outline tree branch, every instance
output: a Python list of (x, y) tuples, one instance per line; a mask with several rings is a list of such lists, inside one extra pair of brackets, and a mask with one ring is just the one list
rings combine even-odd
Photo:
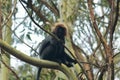
[(98, 30), (98, 25), (97, 25), (95, 17), (93, 8), (92, 7), (92, 0), (87, 0), (88, 2), (88, 6), (90, 13), (90, 17), (94, 28), (103, 46), (106, 54), (106, 63), (108, 63), (107, 72), (108, 70), (108, 75), (107, 79), (109, 80), (113, 80), (114, 78), (114, 68), (113, 57), (113, 53), (111, 48), (107, 43), (107, 42), (104, 37), (103, 35), (102, 37), (102, 35), (99, 29)]
[[(53, 7), (44, 0), (40, 0), (39, 2), (43, 3), (47, 8), (50, 9), (56, 16), (59, 16), (59, 13), (58, 10), (56, 8), (55, 4), (54, 7)], [(55, 7), (55, 8), (54, 7)]]
[[(49, 22), (49, 23), (51, 22), (47, 19), (46, 18), (39, 10), (38, 8), (31, 4), (32, 5), (28, 6), (29, 8), (35, 12), (35, 13), (44, 23)], [(19, 1), (21, 1), (25, 4), (28, 5), (30, 3), (25, 2), (27, 1), (21, 0)], [(21, 4), (22, 4), (22, 3), (21, 2)]]
[(77, 80), (76, 75), (75, 77), (75, 73), (74, 75), (64, 64), (59, 65), (58, 63), (50, 61), (44, 60), (39, 60), (35, 58), (29, 56), (11, 47), (9, 44), (5, 43), (5, 41), (2, 41), (0, 38), (0, 47), (6, 51), (10, 54), (23, 61), (35, 66), (47, 68), (56, 69), (61, 71), (67, 76), (69, 80)]
[[(119, 6), (120, 0), (117, 0), (116, 4), (116, 8), (115, 13), (116, 11), (115, 20), (113, 27), (116, 27), (119, 16)], [(114, 28), (113, 30), (115, 30)], [(114, 31), (113, 32), (114, 34)]]
[(94, 13), (92, 6), (92, 1), (91, 0), (87, 0), (88, 2), (88, 6), (90, 13), (90, 17), (94, 28), (100, 40), (104, 47), (105, 48), (107, 48), (107, 43), (103, 36), (102, 35), (99, 29), (98, 30), (98, 25), (97, 25)]
[[(119, 15), (119, 4), (120, 0), (117, 0), (116, 4), (116, 8), (115, 9), (115, 4), (114, 0), (111, 0), (111, 5), (112, 3), (111, 8), (110, 17), (109, 21), (110, 19), (108, 27), (110, 28), (110, 45), (112, 50), (113, 46), (112, 43), (113, 39), (113, 36), (117, 23)], [(114, 13), (115, 13), (116, 14), (114, 14)], [(115, 18), (114, 16), (115, 15)]]

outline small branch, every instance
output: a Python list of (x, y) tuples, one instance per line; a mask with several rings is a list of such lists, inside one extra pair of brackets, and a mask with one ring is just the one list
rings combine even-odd
[[(117, 0), (116, 5), (116, 9), (115, 13), (116, 11), (115, 20), (113, 27), (114, 28), (116, 27), (118, 21), (119, 15), (119, 6), (120, 0)], [(114, 29), (112, 29), (114, 30), (116, 29)], [(114, 31), (113, 32), (114, 34)]]
[[(110, 1), (112, 2), (111, 8), (110, 19), (109, 23), (110, 31), (110, 45), (112, 50), (113, 46), (112, 43), (113, 39), (113, 35), (118, 21), (119, 15), (119, 4), (120, 0), (117, 0), (116, 5), (116, 9), (115, 6), (114, 0)], [(115, 12), (115, 16), (114, 18), (114, 14)], [(114, 9), (115, 9), (115, 10), (114, 11)]]
[[(56, 10), (56, 6), (54, 5), (54, 7), (52, 7), (50, 4), (47, 3), (45, 0), (40, 0), (39, 2), (43, 3), (47, 8), (50, 9), (56, 16), (59, 16), (59, 13), (58, 10)], [(53, 4), (53, 1), (52, 4)], [(54, 8), (55, 7), (55, 8)]]
[(113, 35), (115, 28), (116, 27), (112, 25), (114, 25), (114, 18), (115, 8), (115, 4), (114, 0), (110, 0), (112, 1), (109, 1), (111, 10), (110, 13), (109, 17), (110, 15), (109, 19), (108, 28), (108, 32), (110, 32), (110, 39), (109, 43), (111, 50), (113, 46), (112, 43), (113, 39)]
[[(31, 4), (30, 9), (31, 7), (31, 11), (32, 9), (38, 17), (39, 15), (39, 17), (44, 23), (49, 22), (49, 23), (51, 22), (47, 19), (46, 18), (39, 10), (38, 8)], [(27, 5), (29, 4), (25, 1), (23, 0), (19, 0), (21, 1), (25, 4)], [(22, 4), (21, 2), (22, 6), (24, 5)], [(31, 16), (31, 14), (28, 15)], [(28, 11), (28, 13), (29, 13), (29, 12)]]
[(113, 57), (114, 58), (120, 54), (120, 52), (116, 53)]
[(116, 9), (115, 6), (115, 1), (113, 0), (108, 0), (111, 10), (110, 13), (109, 21), (108, 28), (106, 33), (110, 32), (110, 40), (109, 44), (112, 50), (113, 46), (112, 43), (113, 39), (113, 35), (116, 27), (119, 15), (119, 4), (120, 0), (117, 0), (116, 3)]
[(6, 41), (2, 41), (0, 38), (0, 47), (6, 51), (10, 54), (23, 61), (35, 66), (42, 67), (46, 68), (57, 69), (61, 71), (67, 76), (69, 80), (77, 80), (76, 76), (74, 76), (76, 75), (72, 73), (74, 72), (72, 72), (63, 64), (59, 65), (58, 63), (50, 61), (44, 60), (40, 60), (36, 58), (31, 57), (13, 48), (8, 44), (4, 42)]
[(50, 1), (52, 5), (55, 9), (57, 13), (57, 16), (60, 16), (59, 10), (53, 1), (54, 0), (50, 0)]

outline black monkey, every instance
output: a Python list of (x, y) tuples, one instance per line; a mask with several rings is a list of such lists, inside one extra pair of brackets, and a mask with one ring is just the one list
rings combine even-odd
[[(51, 36), (46, 37), (43, 41), (42, 40), (41, 46), (39, 50), (39, 55), (41, 59), (43, 59), (53, 61), (60, 63), (62, 63), (69, 67), (72, 67), (73, 66), (72, 63), (76, 63), (76, 60), (72, 59), (69, 55), (68, 56), (64, 49), (63, 43), (64, 45), (65, 43), (66, 29), (64, 25), (65, 24), (60, 24), (60, 23), (56, 25), (54, 30), (52, 32), (55, 36), (59, 38), (61, 41), (56, 40), (56, 39)], [(40, 73), (41, 71), (41, 67), (39, 67), (38, 70), (37, 76), (37, 80), (39, 80)]]

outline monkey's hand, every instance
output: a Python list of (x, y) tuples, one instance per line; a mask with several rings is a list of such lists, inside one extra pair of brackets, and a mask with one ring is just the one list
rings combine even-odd
[(78, 63), (77, 60), (74, 60), (73, 62), (74, 64)]

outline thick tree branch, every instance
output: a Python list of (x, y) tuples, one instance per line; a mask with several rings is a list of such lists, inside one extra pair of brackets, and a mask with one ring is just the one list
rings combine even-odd
[(0, 47), (6, 51), (10, 54), (23, 61), (35, 66), (42, 67), (46, 68), (57, 69), (61, 71), (67, 76), (69, 80), (77, 80), (76, 76), (74, 75), (76, 74), (74, 74), (64, 65), (63, 64), (59, 65), (58, 63), (50, 61), (44, 60), (40, 60), (36, 58), (31, 57), (11, 47), (11, 46), (0, 39)]

